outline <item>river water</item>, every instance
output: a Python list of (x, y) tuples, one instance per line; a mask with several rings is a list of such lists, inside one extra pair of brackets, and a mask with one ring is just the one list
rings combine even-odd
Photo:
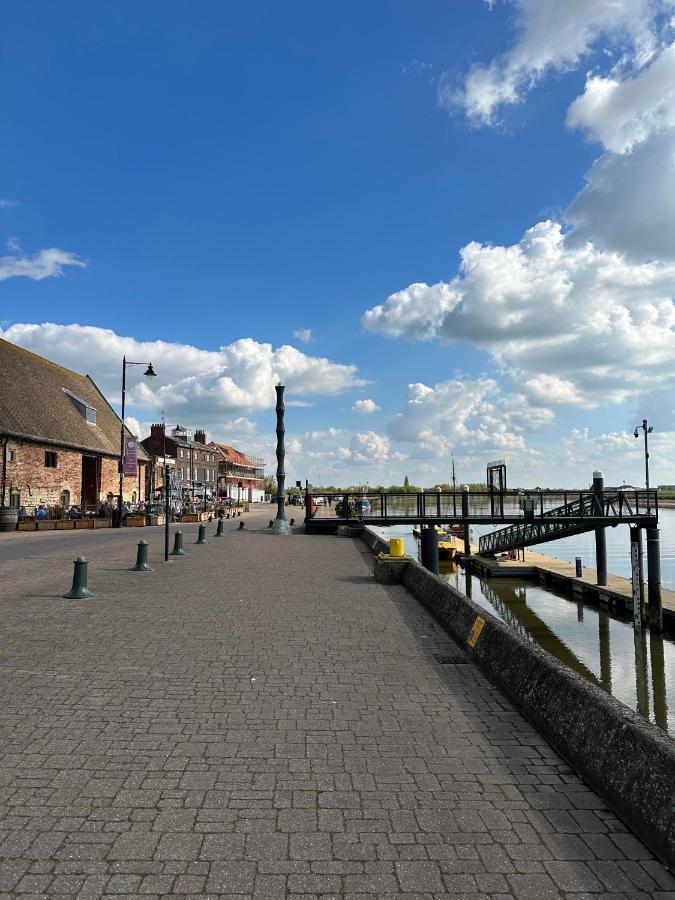
[[(462, 567), (442, 563), (441, 577), (494, 615), (670, 734), (675, 736), (675, 638), (671, 635), (656, 635), (645, 629), (636, 637), (631, 621), (622, 620), (604, 610), (582, 603), (564, 594), (525, 580), (500, 578), (487, 579), (473, 575), (466, 575)], [(570, 561), (581, 555), (584, 565), (595, 567), (593, 532), (537, 546), (538, 551)], [(665, 586), (675, 588), (675, 509), (660, 510), (662, 582)], [(630, 578), (629, 537), (627, 525), (607, 529), (608, 571)], [(376, 529), (383, 537), (403, 536), (408, 554), (418, 559), (419, 549), (410, 525)], [(472, 532), (472, 541), (476, 543), (479, 535), (493, 529), (483, 526)]]

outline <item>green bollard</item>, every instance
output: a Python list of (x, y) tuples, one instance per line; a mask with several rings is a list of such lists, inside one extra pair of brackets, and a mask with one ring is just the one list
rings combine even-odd
[(172, 556), (187, 555), (183, 549), (183, 535), (181, 531), (177, 531), (175, 534), (174, 545), (173, 549), (169, 555)]
[(197, 541), (194, 543), (201, 545), (207, 544), (205, 532), (206, 532), (205, 525), (200, 523), (199, 528), (199, 533)]
[(245, 528), (245, 521), (241, 521), (239, 524), (239, 530), (241, 530)]
[(91, 598), (94, 594), (87, 588), (87, 573), (88, 563), (85, 557), (78, 557), (74, 562), (74, 569), (72, 586), (70, 592), (63, 596), (68, 599), (86, 599)]
[(148, 545), (146, 541), (141, 541), (138, 543), (137, 558), (135, 566), (130, 569), (130, 571), (153, 571), (152, 567), (149, 566), (148, 561)]
[(219, 537), (224, 536), (224, 522), (222, 518), (221, 517), (218, 521), (217, 531), (216, 532), (215, 537)]

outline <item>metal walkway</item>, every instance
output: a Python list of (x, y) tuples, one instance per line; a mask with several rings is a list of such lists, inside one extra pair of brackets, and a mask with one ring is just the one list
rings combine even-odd
[(657, 492), (640, 492), (619, 490), (610, 492), (585, 492), (579, 497), (556, 508), (544, 511), (536, 518), (528, 517), (529, 521), (520, 522), (481, 537), (479, 541), (479, 553), (492, 554), (542, 543), (593, 530), (600, 525), (607, 526), (625, 522), (644, 525), (654, 527), (658, 519), (657, 497), (651, 497)]

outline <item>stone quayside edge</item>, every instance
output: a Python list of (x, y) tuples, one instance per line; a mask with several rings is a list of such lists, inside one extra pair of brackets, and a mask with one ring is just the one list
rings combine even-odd
[[(675, 870), (675, 743), (659, 729), (534, 644), (527, 641), (440, 578), (433, 575), (414, 560), (398, 564), (401, 582), (473, 658), (485, 673), (506, 695), (589, 785), (606, 801), (665, 864)], [(373, 552), (388, 551), (388, 545), (374, 533), (365, 528), (360, 535)], [(466, 643), (477, 616), (486, 622), (473, 650)]]

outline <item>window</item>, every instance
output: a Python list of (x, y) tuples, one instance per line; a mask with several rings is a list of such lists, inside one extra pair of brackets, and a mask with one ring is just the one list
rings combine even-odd
[(10, 462), (14, 462), (16, 458), (15, 451), (13, 450), (8, 450), (7, 453), (7, 461)]
[(45, 467), (53, 468), (57, 468), (57, 452), (47, 451), (45, 453)]
[(64, 388), (64, 392), (69, 396), (80, 413), (85, 419), (88, 424), (96, 425), (96, 409), (90, 406), (78, 396), (68, 389)]
[(183, 448), (179, 450), (180, 456), (180, 458), (183, 458), (184, 454)]

